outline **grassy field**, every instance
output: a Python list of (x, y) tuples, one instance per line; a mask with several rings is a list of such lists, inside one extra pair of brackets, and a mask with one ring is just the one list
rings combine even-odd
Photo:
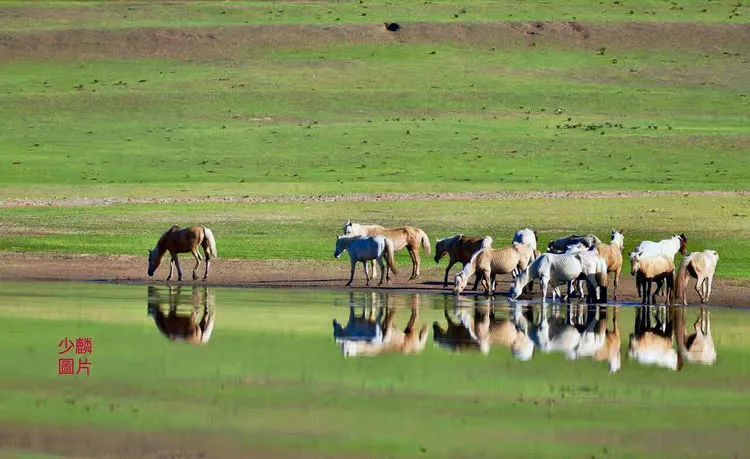
[[(118, 439), (116, 432), (130, 432), (130, 450), (143, 457), (154, 452), (210, 451), (219, 443), (228, 456), (232, 447), (257, 455), (299, 455), (329, 457), (404, 457), (422, 455), (433, 457), (491, 457), (529, 453), (539, 456), (639, 456), (644, 455), (722, 457), (745, 453), (749, 443), (742, 431), (748, 422), (748, 340), (746, 311), (717, 309), (712, 313), (712, 327), (719, 352), (716, 366), (689, 365), (679, 373), (636, 365), (623, 354), (623, 368), (617, 375), (609, 375), (606, 363), (564, 360), (561, 354), (537, 355), (528, 363), (516, 362), (506, 349), (493, 349), (488, 357), (473, 353), (454, 354), (430, 344), (422, 355), (344, 360), (331, 339), (331, 319), (347, 320), (348, 293), (216, 289), (217, 324), (211, 341), (205, 348), (170, 342), (157, 332), (152, 319), (145, 314), (146, 286), (38, 284), (5, 284), (0, 313), (7, 330), (0, 338), (5, 357), (0, 363), (0, 425), (8, 426), (5, 441), (15, 438), (10, 432), (32, 424), (43, 435), (87, 439), (84, 445), (47, 443), (47, 452), (69, 451), (98, 456), (97, 449)], [(65, 337), (94, 337), (92, 376), (58, 377), (56, 344)], [(443, 297), (422, 297), (422, 324), (442, 319)], [(624, 309), (621, 318), (624, 351), (633, 322), (633, 309)], [(168, 442), (169, 434), (192, 433), (177, 447)], [(144, 431), (165, 437), (150, 444), (139, 440)], [(409, 304), (407, 297), (393, 297), (390, 304)], [(400, 311), (396, 321), (402, 327), (409, 313)], [(189, 288), (183, 292), (189, 309)], [(689, 309), (688, 321), (698, 313)]]

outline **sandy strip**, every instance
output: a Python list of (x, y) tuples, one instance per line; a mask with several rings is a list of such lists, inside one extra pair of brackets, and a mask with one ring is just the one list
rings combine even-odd
[(528, 191), (526, 192), (456, 192), (434, 193), (385, 193), (363, 194), (302, 195), (225, 197), (163, 198), (129, 198), (121, 197), (99, 198), (30, 199), (8, 199), (0, 201), (0, 208), (107, 206), (129, 204), (191, 204), (224, 203), (254, 204), (261, 203), (362, 202), (438, 201), (506, 200), (555, 199), (623, 199), (679, 196), (688, 197), (750, 197), (750, 191), (702, 191), (698, 192), (676, 191), (563, 191), (554, 192)]

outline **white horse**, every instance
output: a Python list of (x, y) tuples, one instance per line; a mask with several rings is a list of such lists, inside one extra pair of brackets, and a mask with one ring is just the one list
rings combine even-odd
[(686, 293), (689, 277), (695, 277), (696, 281), (695, 289), (698, 293), (702, 303), (708, 303), (711, 292), (713, 279), (719, 259), (718, 253), (713, 250), (705, 250), (701, 252), (694, 252), (684, 257), (676, 280), (675, 291), (675, 297), (676, 301), (682, 301), (683, 304), (687, 305)]
[(552, 301), (554, 303), (556, 291), (555, 287), (561, 284), (570, 282), (578, 278), (581, 274), (583, 269), (580, 257), (574, 254), (559, 254), (545, 253), (535, 260), (527, 269), (517, 276), (512, 285), (510, 296), (511, 299), (515, 300), (522, 294), (524, 286), (534, 279), (541, 280), (543, 293), (542, 301), (546, 303), (546, 296), (548, 288), (551, 284), (553, 288), (552, 295)]
[[(608, 283), (607, 274), (607, 264), (604, 258), (599, 255), (596, 246), (587, 247), (580, 243), (568, 247), (567, 254), (576, 254), (580, 258), (582, 267), (582, 273), (588, 283), (589, 297), (599, 301), (602, 296), (602, 288), (606, 288)], [(581, 286), (582, 280), (577, 281), (577, 289), (581, 297), (583, 297), (583, 291)]]
[(533, 250), (537, 250), (537, 240), (536, 233), (532, 230), (528, 228), (523, 229), (518, 231), (513, 238), (512, 243), (518, 243), (523, 244)]
[[(394, 261), (394, 247), (392, 241), (388, 238), (381, 236), (370, 237), (350, 236), (338, 236), (334, 256), (338, 259), (344, 251), (348, 251), (351, 259), (351, 271), (350, 278), (346, 286), (350, 286), (353, 280), (356, 263), (361, 261), (363, 263), (366, 280), (366, 285), (369, 285), (370, 277), (368, 273), (367, 261), (372, 260), (376, 260), (381, 270), (380, 285), (382, 285), (384, 277), (387, 281), (390, 281), (389, 268), (395, 275), (397, 272)], [(383, 257), (385, 257), (387, 264), (387, 270), (384, 264)]]
[(687, 251), (687, 239), (684, 234), (678, 235), (675, 234), (669, 239), (662, 240), (658, 242), (648, 241), (644, 241), (639, 244), (635, 250), (639, 255), (647, 257), (652, 256), (664, 255), (670, 257), (673, 261), (675, 254), (679, 251), (682, 255), (686, 255)]

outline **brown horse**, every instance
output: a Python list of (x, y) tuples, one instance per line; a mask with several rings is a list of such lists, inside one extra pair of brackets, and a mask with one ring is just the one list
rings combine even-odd
[(217, 258), (217, 252), (215, 240), (211, 230), (202, 226), (195, 226), (183, 229), (178, 226), (174, 225), (162, 235), (158, 241), (154, 250), (148, 250), (149, 258), (148, 275), (153, 276), (166, 252), (170, 252), (170, 271), (166, 281), (172, 280), (173, 265), (177, 267), (178, 280), (182, 281), (182, 274), (177, 255), (179, 253), (192, 253), (196, 261), (192, 276), (194, 281), (198, 278), (197, 271), (202, 258), (198, 250), (199, 246), (203, 248), (206, 260), (206, 265), (203, 280), (206, 281), (209, 271), (211, 258)]
[(622, 254), (624, 246), (624, 241), (623, 230), (613, 230), (611, 234), (612, 238), (610, 244), (600, 243), (596, 245), (597, 253), (605, 260), (607, 267), (607, 273), (614, 273), (614, 284), (613, 299), (617, 301), (617, 290), (622, 269), (623, 262), (623, 258)]
[[(636, 283), (639, 284), (642, 291), (642, 304), (655, 304), (657, 294), (659, 293), (666, 279), (666, 299), (665, 304), (671, 304), (672, 297), (672, 293), (674, 289), (674, 274), (675, 268), (673, 260), (668, 255), (646, 256), (637, 255), (631, 258), (632, 268), (631, 274), (636, 276)], [(656, 289), (652, 296), (651, 294), (652, 283), (656, 283)]]
[[(457, 235), (437, 241), (434, 262), (439, 263), (442, 257), (447, 254), (449, 257), (449, 262), (445, 272), (443, 288), (447, 286), (449, 273), (453, 265), (460, 261), (464, 267), (469, 262), (474, 254), (483, 248), (490, 248), (493, 240), (488, 236), (483, 238), (479, 237), (467, 237), (462, 234)], [(477, 277), (473, 288), (475, 291), (481, 278)]]
[(410, 280), (416, 279), (420, 274), (420, 259), (419, 250), (420, 246), (424, 247), (428, 255), (432, 253), (429, 238), (425, 232), (418, 228), (407, 226), (396, 228), (387, 228), (377, 225), (363, 225), (349, 221), (344, 226), (344, 235), (351, 236), (383, 236), (393, 241), (394, 248), (395, 252), (406, 248), (411, 256), (413, 267), (412, 274)]
[(192, 307), (189, 313), (179, 313), (181, 286), (169, 287), (168, 310), (164, 311), (161, 306), (162, 298), (157, 287), (148, 286), (148, 314), (152, 316), (159, 331), (171, 341), (179, 340), (192, 344), (205, 344), (209, 341), (213, 331), (215, 315), (213, 305), (214, 301), (213, 292), (205, 286), (201, 288), (194, 286), (192, 292)]

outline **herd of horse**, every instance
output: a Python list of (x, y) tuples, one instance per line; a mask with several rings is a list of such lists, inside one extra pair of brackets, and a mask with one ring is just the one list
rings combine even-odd
[[(462, 269), (454, 278), (453, 292), (458, 295), (466, 289), (470, 278), (474, 276), (474, 291), (481, 284), (487, 297), (495, 294), (497, 275), (510, 275), (512, 280), (508, 294), (511, 300), (530, 294), (535, 280), (540, 281), (543, 303), (551, 290), (552, 303), (558, 298), (567, 300), (576, 294), (583, 298), (585, 285), (587, 299), (593, 302), (607, 302), (608, 274), (613, 273), (613, 299), (617, 301), (617, 291), (623, 266), (624, 230), (612, 230), (610, 243), (604, 243), (595, 235), (573, 235), (549, 242), (546, 253), (541, 253), (537, 246), (537, 232), (525, 227), (516, 233), (508, 246), (494, 249), (492, 237), (468, 237), (460, 234), (437, 240), (434, 258), (437, 264), (447, 255), (449, 259), (442, 286), (447, 287), (450, 270), (457, 263), (462, 263)], [(664, 293), (668, 305), (674, 300), (687, 304), (687, 286), (690, 278), (696, 279), (695, 289), (702, 303), (709, 302), (715, 272), (719, 257), (715, 250), (687, 253), (687, 236), (674, 234), (671, 238), (656, 242), (643, 240), (630, 255), (631, 269), (642, 304), (655, 304), (657, 295)], [(346, 286), (352, 285), (357, 264), (362, 262), (367, 286), (377, 274), (377, 267), (381, 270), (379, 285), (390, 282), (390, 274), (397, 274), (394, 253), (406, 249), (412, 260), (411, 280), (419, 278), (421, 265), (420, 248), (431, 254), (430, 238), (422, 229), (409, 226), (389, 228), (378, 225), (365, 225), (348, 221), (343, 228), (344, 234), (336, 238), (334, 257), (338, 258), (347, 251), (351, 262), (350, 276)], [(212, 259), (217, 257), (216, 242), (212, 231), (204, 226), (196, 226), (182, 229), (174, 225), (162, 235), (153, 250), (149, 250), (148, 276), (152, 276), (166, 253), (170, 254), (170, 270), (167, 280), (172, 280), (173, 268), (177, 268), (178, 280), (183, 280), (178, 258), (178, 253), (192, 253), (196, 263), (192, 273), (193, 281), (198, 278), (197, 271), (202, 258), (199, 248), (203, 250), (205, 269), (203, 280), (207, 279)], [(679, 252), (684, 256), (676, 277), (675, 256)], [(568, 286), (564, 296), (559, 288), (562, 284)]]
[[(513, 277), (509, 295), (512, 300), (533, 289), (533, 280), (539, 280), (542, 288), (542, 301), (546, 301), (550, 289), (553, 304), (557, 297), (568, 299), (575, 291), (583, 298), (586, 285), (588, 298), (593, 301), (605, 301), (609, 273), (613, 274), (613, 298), (617, 301), (617, 291), (623, 266), (624, 234), (622, 230), (612, 230), (610, 243), (604, 243), (595, 235), (573, 235), (549, 242), (546, 253), (542, 254), (537, 247), (537, 233), (526, 227), (516, 233), (508, 246), (494, 249), (492, 237), (468, 237), (460, 234), (437, 240), (435, 258), (437, 263), (447, 255), (448, 261), (442, 286), (447, 287), (450, 270), (457, 263), (461, 262), (464, 268), (455, 276), (453, 291), (458, 295), (465, 290), (471, 277), (475, 276), (474, 291), (481, 284), (487, 296), (494, 295), (497, 275), (509, 274)], [(630, 253), (631, 273), (635, 278), (639, 296), (644, 304), (655, 304), (657, 295), (664, 289), (667, 304), (674, 298), (686, 304), (687, 283), (690, 277), (697, 279), (695, 287), (703, 304), (709, 301), (718, 255), (716, 251), (708, 250), (687, 254), (687, 236), (674, 234), (671, 238), (656, 242), (643, 241)], [(417, 227), (386, 228), (378, 225), (363, 225), (348, 221), (344, 226), (344, 234), (337, 237), (334, 256), (338, 258), (345, 251), (349, 252), (351, 263), (350, 277), (347, 286), (352, 284), (357, 263), (362, 263), (367, 286), (377, 272), (376, 263), (381, 269), (380, 284), (390, 281), (390, 273), (397, 274), (393, 253), (406, 248), (412, 259), (412, 280), (420, 276), (420, 249), (424, 248), (429, 256), (431, 248), (428, 235)], [(675, 284), (675, 256), (678, 251), (684, 256)], [(559, 285), (567, 285), (568, 289), (564, 297), (559, 290)], [(372, 270), (372, 276), (368, 269), (368, 263)]]
[[(620, 306), (609, 307), (597, 304), (537, 305), (514, 304), (507, 308), (507, 316), (501, 318), (490, 299), (482, 300), (477, 297), (472, 301), (465, 297), (458, 297), (452, 312), (446, 302), (444, 310), (445, 326), (436, 321), (432, 325), (434, 343), (439, 347), (455, 352), (477, 351), (486, 354), (495, 348), (507, 349), (516, 360), (529, 361), (538, 353), (561, 353), (569, 360), (589, 359), (607, 363), (611, 373), (621, 369), (621, 353)], [(404, 298), (373, 295), (368, 304), (366, 296), (360, 315), (356, 311), (354, 298), (351, 303), (348, 321), (345, 325), (333, 319), (333, 336), (345, 357), (374, 356), (389, 354), (420, 354), (428, 343), (428, 326), (419, 324), (420, 294), (411, 295), (411, 304), (392, 304)], [(694, 332), (688, 333), (685, 320), (686, 308), (679, 306), (645, 306), (636, 309), (633, 331), (629, 336), (628, 358), (635, 363), (658, 366), (674, 370), (680, 370), (685, 362), (712, 365), (717, 357), (710, 326), (710, 311), (703, 305), (693, 326)], [(410, 309), (409, 321), (403, 331), (395, 324), (396, 311)]]

